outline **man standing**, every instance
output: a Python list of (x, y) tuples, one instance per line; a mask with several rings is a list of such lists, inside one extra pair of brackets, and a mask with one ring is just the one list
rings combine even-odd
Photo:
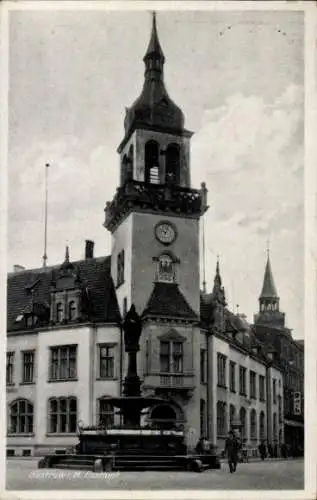
[(236, 471), (238, 459), (238, 455), (240, 447), (240, 442), (237, 438), (232, 431), (230, 431), (227, 440), (226, 438), (225, 449), (225, 453), (227, 454), (230, 473), (232, 473)]
[(259, 450), (260, 456), (262, 461), (264, 461), (266, 457), (266, 446), (264, 441), (262, 440), (259, 446)]

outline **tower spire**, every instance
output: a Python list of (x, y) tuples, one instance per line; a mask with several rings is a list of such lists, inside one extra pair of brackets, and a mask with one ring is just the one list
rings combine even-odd
[(221, 303), (225, 304), (225, 293), (224, 288), (222, 285), (222, 281), (220, 272), (219, 255), (217, 255), (216, 269), (216, 273), (214, 279), (213, 294), (214, 298), (221, 302)]
[(165, 61), (165, 57), (159, 39), (158, 35), (156, 13), (152, 13), (152, 25), (150, 39), (146, 52), (143, 59), (145, 65), (144, 82), (141, 94), (131, 107), (126, 109), (126, 114), (124, 122), (125, 132), (125, 138), (119, 146), (118, 151), (120, 154), (122, 149), (135, 129), (154, 127), (156, 129), (173, 131), (191, 137), (192, 133), (184, 129), (184, 116), (181, 110), (170, 98), (165, 87), (163, 73), (163, 68)]
[(284, 327), (285, 323), (285, 314), (279, 310), (279, 301), (280, 301), (275, 284), (271, 266), (269, 241), (267, 241), (267, 249), (266, 247), (267, 258), (264, 275), (263, 284), (259, 300), (259, 313), (254, 316), (254, 320), (255, 324), (270, 324)]
[(164, 54), (160, 44), (157, 30), (156, 13), (152, 11), (152, 28), (150, 40), (146, 53), (143, 60), (146, 64), (150, 59), (154, 60), (153, 59), (161, 61), (162, 65), (164, 64), (165, 60)]
[(260, 299), (274, 299), (278, 298), (278, 296), (275, 284), (271, 267), (270, 256), (270, 251), (268, 246), (267, 249), (267, 259), (264, 276), (263, 284)]

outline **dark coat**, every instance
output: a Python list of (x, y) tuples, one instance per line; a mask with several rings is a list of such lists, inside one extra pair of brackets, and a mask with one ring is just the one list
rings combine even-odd
[(237, 460), (238, 458), (238, 454), (241, 447), (241, 444), (239, 440), (235, 437), (230, 437), (226, 439), (225, 448), (225, 453), (227, 454), (228, 458)]

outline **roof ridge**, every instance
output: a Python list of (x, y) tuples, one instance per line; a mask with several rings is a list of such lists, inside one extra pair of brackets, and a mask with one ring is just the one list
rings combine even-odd
[[(18, 276), (28, 273), (33, 273), (44, 274), (48, 273), (53, 270), (59, 269), (62, 265), (62, 263), (60, 263), (50, 266), (35, 268), (26, 268), (22, 270), (18, 271), (13, 271), (7, 272), (7, 277), (10, 277), (20, 275)], [(100, 262), (111, 258), (111, 255), (106, 255), (108, 256), (103, 256), (95, 257), (87, 259), (86, 258), (75, 260), (77, 261), (70, 261), (73, 265), (77, 265), (83, 262), (88, 261), (93, 261)]]

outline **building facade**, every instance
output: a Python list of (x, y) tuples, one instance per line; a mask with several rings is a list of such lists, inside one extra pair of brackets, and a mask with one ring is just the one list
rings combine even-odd
[(106, 397), (121, 395), (127, 360), (123, 348), (122, 319), (133, 303), (142, 318), (143, 325), (138, 362), (143, 394), (160, 396), (165, 402), (150, 409), (143, 417), (143, 424), (161, 426), (180, 424), (185, 428), (189, 448), (194, 448), (200, 436), (207, 438), (221, 450), (227, 433), (232, 426), (238, 428), (245, 442), (255, 450), (262, 439), (272, 446), (282, 444), (284, 439), (284, 376), (271, 348), (260, 342), (254, 328), (241, 317), (230, 312), (227, 307), (218, 263), (212, 292), (208, 294), (200, 291), (199, 248), (199, 221), (207, 209), (207, 190), (203, 182), (199, 190), (190, 187), (190, 140), (192, 133), (184, 128), (184, 114), (167, 95), (163, 75), (165, 58), (159, 41), (154, 15), (150, 42), (144, 58), (145, 78), (141, 95), (125, 113), (125, 135), (118, 148), (120, 159), (120, 184), (112, 201), (106, 204), (104, 226), (111, 233), (112, 243), (111, 256), (94, 259), (92, 242), (86, 242), (85, 260), (71, 263), (68, 248), (62, 265), (32, 270), (19, 269), (8, 277), (7, 390), (7, 444), (8, 454), (40, 454), (51, 449), (64, 449), (75, 444), (78, 424), (107, 426), (120, 423), (120, 419), (108, 402)]
[(280, 301), (275, 284), (271, 267), (270, 256), (268, 254), (261, 294), (259, 300), (259, 311), (254, 317), (254, 328), (257, 336), (263, 345), (271, 346), (273, 349), (273, 354), (277, 365), (283, 373), (284, 385), (284, 410), (285, 442), (290, 452), (294, 455), (302, 455), (304, 451), (304, 342), (295, 340), (292, 336), (291, 330), (285, 326), (285, 314), (280, 311), (279, 303)]

